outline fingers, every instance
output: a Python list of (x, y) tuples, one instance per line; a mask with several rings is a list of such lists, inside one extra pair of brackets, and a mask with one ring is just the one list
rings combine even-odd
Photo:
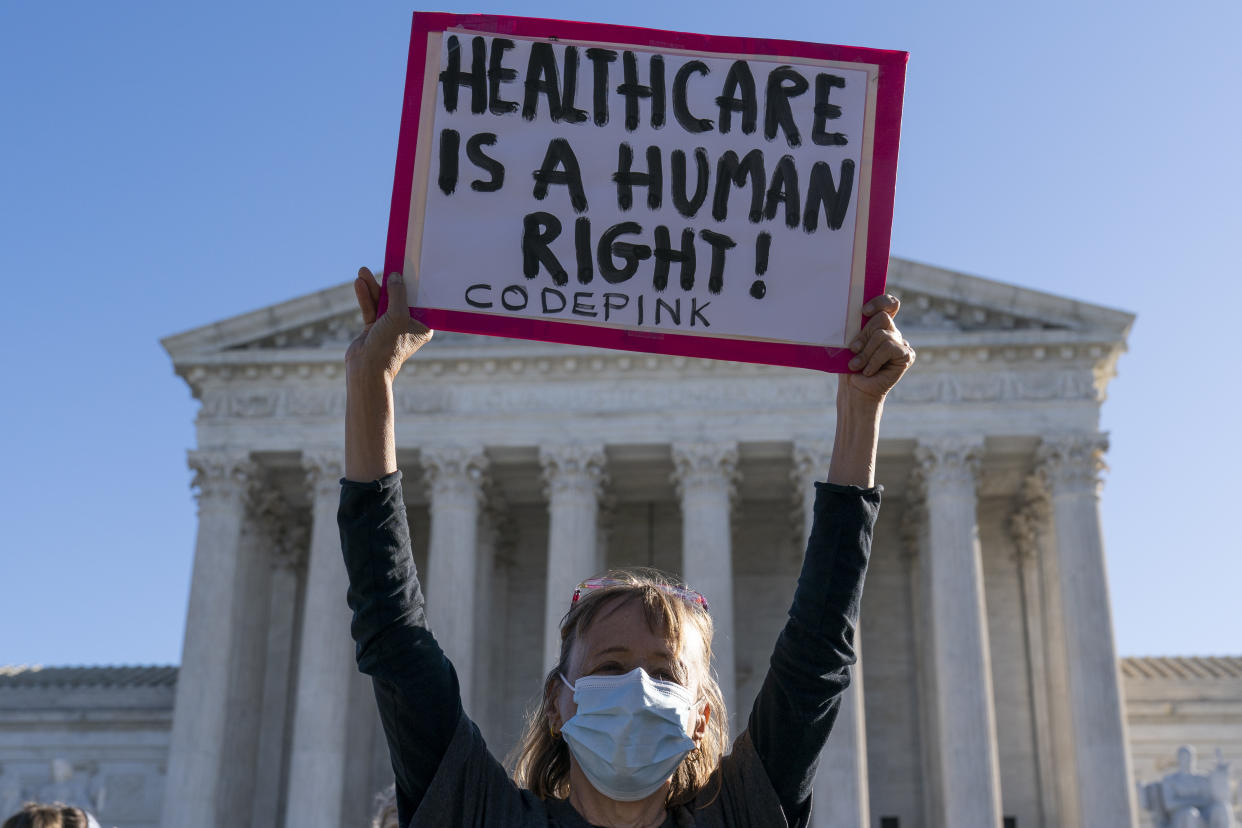
[(402, 273), (393, 272), (388, 275), (385, 286), (388, 294), (388, 302), (385, 315), (393, 314), (398, 315), (404, 320), (409, 314), (406, 287)]
[[(850, 370), (858, 370), (867, 365), (875, 351), (882, 344), (883, 338), (877, 335), (886, 331), (896, 332), (896, 327), (888, 310), (890, 306), (885, 303), (879, 303), (875, 312), (850, 344), (850, 349), (858, 355), (849, 362)], [(896, 304), (896, 299), (892, 297), (878, 297), (867, 304), (870, 306), (885, 298), (891, 299)], [(895, 312), (897, 304), (891, 306)]]
[(378, 302), (381, 291), (381, 287), (376, 277), (369, 268), (363, 267), (359, 269), (359, 279), (362, 279), (367, 288), (373, 304), (378, 306)]
[(864, 316), (871, 317), (882, 313), (887, 315), (891, 318), (896, 316), (900, 308), (900, 301), (897, 297), (890, 294), (883, 294), (873, 298), (862, 306), (862, 312)]
[(360, 277), (354, 281), (354, 292), (361, 312), (363, 317), (364, 328), (371, 326), (375, 322), (376, 316), (376, 306), (374, 301), (371, 297), (368, 287), (363, 279)]
[(913, 352), (909, 345), (902, 339), (896, 330), (885, 332), (874, 339), (879, 343), (872, 352), (861, 372), (865, 376), (870, 377), (878, 373), (889, 364), (907, 366), (913, 361)]

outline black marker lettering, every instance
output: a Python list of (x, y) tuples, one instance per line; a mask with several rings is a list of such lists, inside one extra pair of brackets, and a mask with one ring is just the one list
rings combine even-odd
[(702, 313), (711, 303), (706, 301), (702, 306), (698, 306), (698, 302), (697, 297), (691, 297), (691, 309), (690, 326), (694, 328), (696, 319), (700, 320), (704, 327), (710, 327), (710, 323)]
[(816, 84), (812, 143), (822, 146), (842, 146), (847, 144), (847, 137), (842, 133), (825, 133), (825, 121), (839, 118), (842, 112), (840, 107), (829, 102), (829, 96), (832, 88), (845, 88), (845, 78), (820, 72), (816, 77)]
[(656, 298), (656, 303), (654, 313), (654, 325), (660, 325), (661, 308), (665, 309), (675, 325), (680, 325), (681, 309), (681, 298), (676, 298), (672, 306), (660, 298)]
[(490, 178), (486, 181), (479, 179), (473, 180), (470, 186), (474, 190), (480, 192), (493, 192), (499, 190), (503, 186), (505, 174), (504, 166), (500, 162), (483, 152), (482, 147), (495, 145), (498, 137), (493, 133), (479, 133), (472, 136), (467, 142), (466, 154), (469, 159), (475, 166), (489, 174)]
[(618, 171), (612, 176), (617, 185), (618, 195), (618, 204), (621, 210), (626, 211), (632, 207), (633, 199), (632, 186), (645, 186), (647, 190), (647, 202), (649, 209), (656, 210), (662, 205), (662, 161), (659, 146), (649, 146), (646, 151), (647, 173), (632, 172), (633, 150), (629, 144), (624, 142), (619, 145), (618, 160)]
[[(649, 247), (628, 242), (616, 241), (617, 236), (624, 234), (639, 234), (642, 230), (641, 225), (633, 221), (619, 223), (609, 228), (600, 238), (597, 249), (597, 258), (601, 276), (611, 284), (621, 283), (632, 277), (637, 270), (640, 261), (651, 257), (651, 251)], [(623, 263), (621, 267), (616, 266), (616, 257), (620, 257)]]
[(607, 124), (609, 119), (608, 98), (609, 90), (609, 64), (616, 61), (617, 53), (612, 50), (597, 48), (590, 48), (586, 50), (586, 56), (593, 64), (593, 97), (594, 123), (598, 126), (603, 126)]
[[(739, 60), (733, 63), (726, 77), (722, 95), (716, 98), (719, 109), (719, 131), (725, 135), (731, 130), (731, 117), (733, 112), (742, 112), (742, 133), (749, 134), (755, 132), (757, 115), (757, 104), (754, 78), (747, 63)], [(737, 97), (740, 86), (741, 98)]]
[(761, 150), (755, 149), (749, 152), (739, 161), (737, 154), (731, 150), (724, 153), (718, 161), (712, 215), (718, 221), (724, 221), (727, 216), (727, 206), (732, 184), (742, 188), (748, 176), (751, 182), (752, 196), (748, 215), (751, 222), (758, 223), (762, 217), (763, 195), (765, 181), (764, 160)]
[(598, 316), (594, 304), (588, 304), (583, 301), (584, 298), (590, 298), (594, 295), (590, 292), (575, 292), (572, 313), (576, 315), (594, 317)]
[(766, 219), (771, 220), (775, 218), (779, 202), (785, 205), (785, 224), (790, 228), (796, 228), (799, 224), (800, 210), (797, 172), (794, 158), (790, 155), (784, 155), (778, 162), (774, 171), (768, 188), (764, 213)]
[(579, 164), (569, 142), (563, 138), (557, 138), (550, 141), (543, 163), (533, 174), (535, 181), (533, 195), (538, 201), (546, 198), (549, 184), (566, 185), (569, 189), (570, 201), (575, 211), (580, 214), (586, 212), (587, 204)]
[(472, 297), (472, 293), (482, 290), (491, 292), (491, 285), (484, 283), (470, 285), (466, 290), (464, 296), (466, 302), (473, 307), (480, 308), (492, 308), (493, 302), (489, 300), (476, 299)]
[(568, 275), (548, 245), (559, 236), (562, 228), (561, 222), (552, 213), (542, 212), (533, 212), (523, 218), (523, 231), (521, 244), (523, 260), (523, 273), (529, 279), (535, 278), (538, 274), (541, 265), (549, 271), (555, 284), (562, 286), (568, 282)]
[[(767, 271), (771, 239), (771, 235), (766, 232), (760, 232), (757, 239), (755, 272), (757, 277), (762, 277)], [(749, 291), (751, 296), (756, 299), (762, 299), (766, 294), (766, 283), (761, 279), (757, 279), (752, 284)]]
[(672, 90), (673, 108), (675, 117), (681, 127), (687, 132), (693, 134), (711, 130), (714, 125), (710, 119), (694, 117), (689, 111), (686, 99), (687, 85), (690, 74), (695, 73), (705, 76), (709, 74), (709, 69), (703, 61), (697, 60), (691, 60), (682, 65), (675, 76)]
[[(501, 297), (502, 304), (505, 309), (512, 311), (517, 311), (524, 310), (528, 304), (529, 298), (526, 289), (520, 285), (509, 285), (502, 290)], [(508, 297), (512, 292), (520, 297), (520, 304), (516, 300), (511, 303)]]
[(816, 230), (821, 204), (826, 214), (826, 225), (833, 230), (840, 230), (848, 212), (856, 163), (851, 159), (844, 159), (842, 163), (839, 187), (834, 184), (832, 173), (826, 162), (816, 162), (812, 167), (803, 218), (803, 229), (809, 233)]
[(440, 73), (439, 79), (443, 87), (442, 96), (446, 112), (454, 112), (458, 104), (458, 92), (460, 86), (469, 86), (471, 90), (471, 112), (479, 115), (487, 110), (487, 87), (485, 63), (485, 39), (479, 36), (472, 37), (472, 68), (470, 72), (461, 72), (461, 53), (459, 40), (454, 34), (448, 37), (447, 54), (448, 67)]
[(579, 217), (575, 222), (575, 248), (577, 264), (577, 274), (578, 282), (582, 284), (590, 284), (593, 278), (593, 267), (590, 232), (591, 226), (589, 217)]
[[(566, 296), (562, 293), (554, 288), (550, 287), (544, 287), (541, 292), (541, 297), (542, 313), (549, 314), (559, 313), (564, 310), (568, 303)], [(549, 299), (554, 299), (559, 300), (559, 306), (554, 308), (549, 306)]]
[(633, 52), (628, 50), (623, 53), (623, 70), (624, 82), (617, 87), (617, 92), (626, 98), (625, 129), (632, 132), (639, 126), (639, 98), (651, 98), (651, 128), (660, 129), (665, 123), (665, 93), (663, 56), (652, 54), (649, 59), (649, 85), (643, 85), (638, 82), (637, 59)]
[(662, 291), (667, 287), (670, 263), (677, 262), (681, 263), (680, 285), (683, 290), (693, 289), (696, 258), (694, 242), (695, 234), (693, 228), (687, 228), (682, 231), (680, 251), (672, 249), (669, 229), (663, 225), (658, 225), (654, 230), (655, 244), (654, 256), (655, 262), (655, 271), (652, 285), (656, 291)]
[(440, 142), (440, 158), (438, 180), (438, 186), (445, 195), (453, 195), (457, 184), (458, 174), (460, 139), (460, 135), (456, 130), (446, 129), (441, 131)]
[[(603, 295), (604, 307), (604, 320), (609, 322), (611, 312), (615, 310), (620, 310), (628, 306), (629, 298), (626, 294), (608, 292)], [(613, 299), (618, 299), (623, 300), (618, 304), (613, 304)]]
[(796, 147), (801, 143), (800, 135), (794, 120), (789, 100), (805, 93), (809, 87), (808, 81), (798, 72), (790, 66), (780, 66), (769, 73), (766, 90), (764, 136), (770, 141), (775, 139), (778, 126), (784, 132), (789, 146)]
[(712, 257), (708, 285), (709, 292), (715, 295), (721, 293), (723, 286), (723, 273), (725, 262), (726, 251), (736, 246), (736, 242), (728, 236), (704, 228), (699, 235), (712, 246)]
[(696, 188), (693, 198), (686, 199), (686, 156), (683, 150), (674, 150), (671, 155), (671, 190), (673, 203), (680, 214), (687, 218), (693, 218), (705, 200), (708, 192), (710, 169), (708, 157), (705, 148), (700, 147), (695, 149), (696, 177)]
[(534, 121), (537, 113), (538, 97), (542, 92), (547, 99), (550, 119), (554, 122), (560, 122), (562, 115), (561, 102), (557, 68), (552, 45), (546, 42), (535, 42), (531, 44), (525, 83), (525, 91), (521, 115), (526, 121)]
[(489, 82), (489, 109), (492, 114), (501, 115), (517, 111), (519, 105), (515, 102), (503, 100), (500, 96), (500, 87), (501, 83), (513, 81), (517, 76), (517, 71), (510, 68), (504, 68), (502, 64), (504, 52), (513, 49), (515, 45), (512, 40), (501, 38), (493, 38), (491, 45), (489, 66), (487, 74)]
[(578, 66), (579, 65), (577, 48), (573, 46), (566, 46), (564, 53), (564, 89), (561, 102), (561, 118), (568, 123), (580, 123), (586, 120), (588, 116), (586, 112), (574, 106), (577, 86)]

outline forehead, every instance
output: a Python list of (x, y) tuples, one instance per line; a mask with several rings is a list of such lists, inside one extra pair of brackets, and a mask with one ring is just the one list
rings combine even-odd
[(678, 660), (692, 667), (703, 659), (703, 639), (694, 623), (681, 623), (678, 638), (670, 636), (668, 630), (650, 622), (639, 600), (612, 600), (609, 606), (602, 607), (589, 626), (580, 633), (575, 645), (575, 659), (580, 665), (582, 660), (602, 655), (626, 652), (646, 658), (660, 657), (671, 661)]

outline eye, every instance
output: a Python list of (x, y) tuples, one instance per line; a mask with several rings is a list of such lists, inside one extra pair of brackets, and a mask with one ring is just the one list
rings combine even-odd
[(626, 672), (620, 663), (614, 662), (606, 662), (593, 669), (591, 674), (601, 674), (610, 675), (621, 674)]

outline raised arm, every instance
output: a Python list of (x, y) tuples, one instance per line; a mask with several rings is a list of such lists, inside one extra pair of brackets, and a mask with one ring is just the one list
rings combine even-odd
[(901, 305), (896, 297), (886, 294), (873, 299), (863, 307), (863, 313), (870, 317), (850, 346), (855, 355), (848, 366), (857, 373), (839, 375), (838, 382), (836, 431), (828, 482), (869, 488), (875, 485), (875, 464), (881, 415), (886, 395), (914, 362), (915, 353), (896, 327), (894, 319)]
[(835, 721), (842, 693), (850, 682), (850, 668), (856, 660), (854, 638), (871, 539), (880, 499), (874, 477), (880, 420), (886, 395), (914, 361), (914, 353), (892, 321), (900, 306), (897, 298), (888, 295), (875, 298), (863, 307), (870, 319), (853, 343), (852, 374), (841, 374), (838, 380), (836, 435), (827, 485), (818, 483), (813, 526), (789, 618), (777, 642), (766, 679), (755, 703), (749, 723), (751, 740), (776, 790), (791, 825), (804, 825), (817, 758)]
[(354, 284), (365, 327), (347, 350), (346, 473), (338, 516), (344, 560), (349, 577), (348, 603), (354, 615), (351, 627), (359, 670), (371, 676), (397, 783), (397, 802), (403, 825), (410, 819), (436, 773), (450, 743), (462, 711), (456, 675), (427, 626), (423, 598), (413, 560), (409, 530), (396, 461), (392, 384), (403, 362), (431, 337), (431, 331), (409, 318), (404, 285), (399, 276), (389, 276), (389, 310), (377, 320), (376, 309), (381, 288), (370, 271), (363, 269)]
[(365, 322), (362, 332), (350, 345), (346, 354), (347, 393), (346, 414), (345, 477), (360, 482), (372, 481), (397, 471), (392, 384), (404, 362), (432, 337), (432, 331), (409, 317), (402, 274), (391, 274), (388, 281), (388, 312), (376, 319), (381, 286), (368, 268), (361, 268), (353, 286)]

